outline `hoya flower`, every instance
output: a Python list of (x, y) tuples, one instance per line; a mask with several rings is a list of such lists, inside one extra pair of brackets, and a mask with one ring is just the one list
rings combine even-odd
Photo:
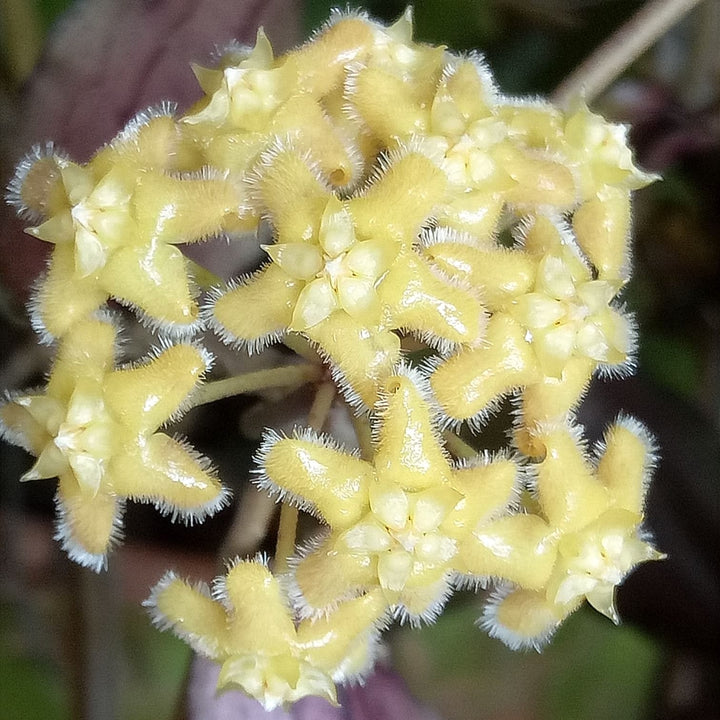
[(633, 347), (633, 328), (627, 316), (611, 305), (619, 287), (607, 280), (595, 279), (591, 268), (581, 256), (570, 230), (562, 223), (553, 223), (541, 217), (526, 234), (525, 248), (542, 254), (538, 263), (533, 291), (516, 297), (508, 310), (526, 330), (543, 374), (554, 377), (560, 377), (570, 357), (586, 358), (607, 366), (621, 366), (627, 363)]
[(503, 395), (521, 390), (522, 416), (526, 425), (560, 418), (576, 405), (597, 368), (618, 373), (625, 372), (631, 365), (636, 333), (631, 318), (614, 304), (620, 284), (595, 277), (593, 269), (582, 256), (568, 227), (561, 221), (539, 214), (523, 224), (520, 239), (523, 250), (496, 252), (494, 256), (486, 251), (431, 244), (426, 251), (441, 260), (444, 271), (463, 278), (487, 274), (480, 264), (496, 259), (505, 264), (497, 280), (506, 280), (506, 287), (489, 284), (491, 298), (500, 300), (499, 309), (490, 320), (484, 346), (460, 353), (444, 362), (437, 362), (431, 381), (437, 399), (452, 420), (482, 422)]
[(627, 139), (628, 126), (612, 123), (601, 116), (591, 112), (585, 103), (580, 103), (576, 109), (567, 117), (564, 125), (562, 138), (565, 152), (570, 162), (576, 166), (581, 178), (580, 182), (582, 199), (590, 199), (607, 186), (629, 190), (635, 190), (646, 186), (658, 179), (657, 175), (644, 172), (635, 165)]
[[(401, 617), (415, 623), (436, 618), (451, 591), (455, 573), (482, 575), (505, 573), (514, 578), (513, 564), (528, 562), (522, 550), (515, 552), (513, 541), (529, 544), (539, 535), (533, 521), (506, 522), (505, 513), (515, 499), (518, 471), (516, 463), (508, 456), (484, 457), (466, 465), (452, 466), (438, 437), (419, 377), (410, 373), (392, 377), (384, 383), (374, 432), (375, 452), (371, 462), (347, 453), (327, 439), (305, 431), (287, 439), (271, 433), (265, 440), (258, 455), (263, 488), (313, 513), (330, 526), (329, 534), (310, 543), (294, 561), (293, 583), (302, 612), (309, 617), (331, 611), (337, 603), (358, 593), (380, 588), (387, 604)], [(473, 550), (478, 540), (472, 535), (481, 527), (495, 538), (496, 556), (490, 550), (482, 560)], [(523, 578), (530, 567), (516, 570)]]
[(211, 172), (188, 176), (165, 173), (156, 143), (168, 150), (178, 148), (171, 119), (167, 115), (150, 113), (139, 116), (111, 144), (99, 152), (86, 166), (79, 165), (52, 150), (30, 154), (20, 165), (11, 186), (11, 200), (23, 211), (28, 207), (42, 221), (26, 232), (54, 246), (47, 275), (37, 288), (33, 311), (36, 328), (46, 336), (61, 337), (76, 321), (87, 317), (110, 297), (137, 308), (151, 324), (181, 331), (197, 326), (198, 310), (188, 275), (188, 262), (174, 244), (199, 241), (235, 226), (242, 202), (238, 189), (224, 177)]
[(537, 500), (553, 531), (557, 549), (554, 565), (544, 588), (540, 589), (512, 586), (501, 587), (487, 606), (482, 623), (485, 628), (512, 647), (541, 646), (554, 632), (560, 624), (586, 600), (597, 610), (615, 622), (619, 622), (614, 600), (616, 588), (639, 563), (664, 557), (653, 546), (642, 526), (645, 499), (656, 454), (654, 443), (646, 429), (638, 421), (621, 416), (608, 430), (596, 451), (596, 461), (591, 464), (577, 428), (569, 425), (549, 426), (539, 429), (535, 440), (545, 448), (545, 458), (536, 465), (536, 486)]
[(366, 594), (339, 605), (333, 613), (321, 619), (296, 621), (280, 584), (261, 559), (251, 561), (237, 561), (229, 567), (226, 575), (216, 578), (212, 594), (205, 585), (191, 585), (170, 572), (157, 584), (145, 605), (150, 609), (154, 623), (162, 629), (171, 629), (197, 652), (221, 664), (218, 685), (220, 689), (238, 688), (259, 701), (268, 711), (307, 696), (319, 696), (337, 704), (336, 683), (360, 678), (372, 668), (377, 650), (377, 627), (382, 623), (385, 607), (379, 593)]
[[(383, 95), (383, 85), (392, 84), (390, 79), (383, 79), (381, 71), (368, 67), (351, 74), (348, 81), (349, 112), (363, 121), (384, 147), (396, 147), (398, 142), (412, 143), (413, 138), (422, 138), (422, 147), (446, 174), (453, 193), (437, 215), (439, 223), (481, 236), (488, 236), (494, 232), (503, 207), (507, 204), (520, 207), (543, 205), (570, 210), (577, 202), (577, 190), (573, 173), (558, 156), (538, 147), (530, 148), (515, 142), (501, 114), (501, 103), (489, 73), (480, 60), (446, 59), (441, 73), (424, 72), (424, 77), (407, 88), (400, 79), (393, 80), (399, 87), (393, 87)], [(427, 89), (428, 79), (435, 83)]]
[[(331, 192), (315, 169), (292, 146), (280, 145), (263, 156), (255, 183), (257, 203), (269, 217), (275, 229), (275, 243), (264, 246), (272, 262), (217, 297), (209, 311), (210, 320), (223, 338), (255, 350), (291, 331), (304, 334), (330, 360), (351, 401), (371, 407), (376, 398), (377, 383), (391, 372), (400, 357), (400, 340), (393, 330), (408, 330), (442, 349), (459, 344), (474, 345), (481, 339), (485, 313), (474, 292), (443, 280), (414, 248), (420, 228), (429, 220), (438, 197), (444, 196), (445, 178), (429, 160), (419, 153), (407, 152), (392, 159), (384, 172), (360, 192), (342, 201)], [(251, 303), (256, 312), (246, 312)]]
[[(196, 75), (207, 97), (180, 120), (186, 129), (186, 135), (201, 152), (204, 162), (242, 176), (253, 166), (258, 156), (277, 135), (293, 135), (304, 149), (313, 148), (325, 174), (337, 186), (345, 186), (357, 180), (362, 164), (350, 135), (334, 125), (320, 101), (322, 96), (334, 88), (331, 80), (328, 86), (321, 78), (337, 75), (336, 45), (346, 43), (347, 61), (360, 54), (369, 41), (370, 32), (363, 22), (348, 19), (326, 30), (325, 42), (331, 47), (325, 48), (318, 42), (276, 60), (269, 42), (261, 28), (253, 49), (231, 47), (221, 58), (217, 69), (195, 68)], [(342, 77), (335, 77), (334, 83), (339, 86)], [(314, 63), (311, 74), (307, 62)], [(255, 215), (252, 221), (256, 224), (259, 218)]]
[(26, 449), (38, 459), (20, 480), (28, 481), (57, 477), (57, 538), (74, 561), (98, 571), (106, 564), (106, 555), (120, 536), (125, 499), (152, 503), (164, 514), (190, 522), (200, 521), (226, 504), (227, 494), (206, 460), (182, 442), (156, 430), (177, 413), (208, 367), (208, 357), (204, 350), (190, 344), (167, 346), (142, 364), (114, 370), (115, 331), (111, 323), (99, 318), (78, 321), (63, 339), (45, 390), (15, 395), (0, 408), (0, 426), (6, 439)]

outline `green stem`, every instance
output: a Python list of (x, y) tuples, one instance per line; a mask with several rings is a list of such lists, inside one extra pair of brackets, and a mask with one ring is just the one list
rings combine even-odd
[(351, 418), (360, 449), (362, 458), (366, 460), (371, 460), (373, 455), (372, 434), (370, 423), (366, 416), (359, 416), (352, 413)]
[(207, 404), (227, 397), (254, 392), (274, 387), (293, 387), (320, 380), (323, 375), (323, 369), (320, 365), (299, 364), (250, 372), (220, 380), (209, 382), (199, 387), (191, 400), (192, 407)]
[(445, 431), (443, 435), (448, 450), (456, 457), (460, 459), (469, 459), (476, 456), (479, 453), (474, 448), (454, 433), (450, 431)]
[[(286, 572), (289, 568), (288, 559), (294, 554), (298, 517), (298, 509), (284, 502), (281, 509), (275, 557), (275, 570), (279, 573)], [(336, 388), (332, 382), (326, 381), (319, 386), (312, 406), (308, 414), (308, 426), (319, 433), (325, 424), (336, 395)]]

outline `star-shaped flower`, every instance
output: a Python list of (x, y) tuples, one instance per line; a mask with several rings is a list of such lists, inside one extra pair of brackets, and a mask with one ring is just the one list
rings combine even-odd
[[(559, 220), (539, 214), (523, 223), (520, 248), (512, 250), (474, 248), (461, 244), (454, 247), (452, 242), (430, 243), (425, 251), (440, 263), (443, 271), (461, 279), (482, 278), (489, 274), (485, 264), (496, 261), (500, 271), (497, 279), (488, 281), (489, 294), (498, 311), (490, 319), (484, 345), (459, 353), (445, 361), (435, 361), (431, 382), (436, 398), (452, 420), (481, 423), (506, 393), (521, 391), (522, 419), (526, 426), (562, 417), (578, 402), (592, 375), (600, 367), (620, 374), (631, 366), (636, 334), (630, 317), (614, 305), (619, 283), (593, 278), (593, 270), (582, 257), (569, 228)], [(527, 444), (521, 443), (521, 449), (533, 455)]]
[(237, 561), (230, 566), (226, 575), (216, 578), (212, 594), (205, 585), (191, 585), (170, 572), (157, 584), (145, 605), (149, 608), (155, 623), (162, 629), (171, 629), (197, 652), (222, 664), (218, 684), (220, 689), (237, 687), (260, 701), (267, 711), (310, 695), (324, 697), (333, 704), (337, 704), (336, 683), (358, 678), (371, 669), (375, 658), (378, 639), (377, 627), (382, 624), (385, 605), (379, 593), (369, 593), (340, 604), (334, 612), (323, 618), (296, 622), (280, 584), (260, 558), (253, 561)]
[(264, 32), (260, 28), (254, 49), (230, 47), (221, 58), (216, 69), (195, 68), (196, 75), (207, 96), (182, 119), (186, 135), (200, 152), (205, 163), (243, 177), (254, 165), (258, 156), (272, 141), (275, 136), (292, 136), (296, 144), (306, 151), (312, 149), (322, 170), (333, 186), (347, 188), (360, 180), (364, 158), (356, 140), (357, 130), (348, 126), (346, 118), (332, 108), (341, 104), (332, 99), (340, 97), (347, 65), (364, 61), (373, 44), (373, 37), (384, 30), (360, 17), (340, 15), (311, 42), (277, 59)]
[(504, 206), (523, 207), (551, 206), (563, 210), (571, 209), (577, 203), (577, 190), (572, 171), (555, 153), (516, 142), (502, 114), (503, 101), (498, 95), (489, 72), (479, 59), (444, 58), (442, 73), (425, 72), (418, 81), (409, 85), (371, 66), (358, 69), (348, 80), (348, 107), (352, 116), (361, 118), (383, 147), (396, 147), (398, 142), (408, 143), (420, 136), (424, 150), (446, 174), (452, 191), (438, 213), (439, 223), (483, 237), (492, 235)]
[(31, 480), (58, 477), (57, 504), (58, 515), (57, 536), (73, 560), (99, 571), (106, 563), (106, 554), (120, 537), (124, 499), (153, 503), (162, 512), (192, 523), (213, 514), (227, 502), (227, 495), (207, 461), (184, 443), (156, 430), (179, 410), (208, 367), (208, 357), (204, 350), (188, 343), (168, 346), (143, 364), (114, 370), (115, 330), (111, 323), (98, 319), (78, 321), (63, 339), (45, 391), (16, 395), (0, 408), (3, 436), (32, 453), (38, 460), (20, 479)]
[(665, 557), (654, 548), (642, 526), (645, 499), (656, 454), (654, 442), (645, 428), (638, 421), (622, 416), (607, 431), (603, 441), (596, 449), (596, 463), (591, 465), (577, 427), (566, 425), (540, 428), (534, 441), (545, 449), (545, 458), (536, 465), (536, 493), (541, 510), (553, 530), (552, 536), (557, 548), (554, 565), (545, 585), (542, 589), (513, 586), (502, 586), (486, 608), (483, 623), (492, 635), (498, 637), (512, 647), (541, 646), (554, 632), (560, 624), (586, 600), (597, 610), (618, 624), (619, 618), (614, 603), (615, 589), (639, 563)]
[[(133, 120), (112, 144), (101, 150), (86, 166), (79, 165), (56, 153), (37, 155), (21, 164), (13, 186), (18, 203), (30, 195), (42, 221), (26, 232), (54, 245), (47, 276), (39, 285), (33, 304), (34, 325), (46, 336), (61, 337), (77, 321), (88, 316), (110, 297), (137, 308), (150, 323), (171, 330), (187, 330), (197, 326), (198, 310), (188, 275), (187, 261), (174, 244), (196, 242), (234, 227), (240, 220), (242, 196), (235, 184), (217, 173), (207, 172), (195, 175), (172, 175), (166, 172), (151, 146), (154, 141), (176, 148), (177, 139), (169, 139), (168, 115), (147, 113)], [(36, 161), (42, 171), (32, 171)]]
[[(424, 340), (443, 349), (459, 344), (475, 345), (482, 337), (484, 310), (474, 293), (458, 284), (444, 282), (414, 247), (420, 229), (432, 215), (433, 207), (446, 188), (444, 176), (420, 153), (408, 152), (393, 159), (383, 173), (360, 192), (342, 201), (328, 189), (320, 176), (292, 146), (281, 145), (263, 157), (255, 182), (258, 207), (269, 216), (276, 232), (276, 243), (264, 247), (273, 262), (216, 298), (207, 315), (223, 338), (255, 350), (291, 331), (301, 333), (315, 343), (332, 364), (352, 401), (370, 406), (375, 402), (378, 381), (389, 374), (399, 359), (400, 342), (393, 330), (402, 329), (417, 333)], [(256, 311), (247, 313), (250, 302)]]
[[(360, 592), (380, 588), (389, 607), (414, 623), (435, 618), (450, 593), (455, 572), (490, 575), (505, 569), (515, 579), (514, 562), (524, 563), (526, 558), (507, 545), (523, 533), (538, 534), (525, 521), (505, 523), (509, 518), (502, 517), (515, 498), (518, 466), (507, 456), (483, 457), (468, 465), (454, 466), (448, 460), (432, 419), (432, 412), (420, 387), (422, 380), (412, 372), (393, 376), (384, 384), (375, 431), (376, 450), (372, 462), (344, 452), (330, 441), (306, 431), (289, 438), (268, 434), (257, 458), (263, 474), (259, 485), (315, 514), (331, 527), (328, 535), (312, 543), (295, 559), (293, 581), (302, 613), (311, 616), (329, 611), (339, 602)], [(506, 547), (491, 560), (473, 562), (474, 534), (481, 527), (495, 534), (496, 547)]]

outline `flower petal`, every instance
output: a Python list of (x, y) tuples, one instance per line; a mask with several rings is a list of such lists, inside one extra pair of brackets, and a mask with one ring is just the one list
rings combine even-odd
[(297, 438), (284, 438), (270, 443), (262, 449), (260, 456), (265, 474), (272, 485), (310, 503), (332, 527), (347, 527), (357, 522), (368, 507), (368, 488), (374, 476), (372, 466), (359, 458), (331, 447), (325, 446), (316, 441)]
[(125, 246), (112, 254), (100, 275), (102, 287), (119, 300), (136, 306), (159, 323), (186, 326), (196, 323), (199, 312), (191, 290), (187, 274), (187, 261), (177, 248), (155, 241), (144, 245)]
[[(261, 348), (267, 340), (273, 339), (286, 331), (291, 321), (293, 310), (304, 284), (292, 278), (274, 263), (267, 266), (240, 284), (231, 286), (229, 290), (218, 297), (212, 308), (212, 319), (221, 335), (227, 341), (233, 341), (248, 345), (250, 349)], [(248, 308), (253, 308), (253, 312), (248, 312)]]
[(155, 358), (145, 364), (109, 373), (104, 382), (104, 397), (108, 407), (116, 419), (135, 432), (153, 432), (177, 411), (201, 378), (207, 368), (207, 356), (199, 348), (189, 344), (179, 344), (168, 348)]
[(213, 514), (227, 503), (227, 494), (214, 474), (209, 469), (209, 462), (189, 447), (161, 433), (145, 438), (140, 438), (133, 443), (127, 441), (122, 451), (112, 458), (107, 469), (106, 481), (116, 494), (143, 502), (151, 502), (162, 512), (190, 523), (201, 520)]

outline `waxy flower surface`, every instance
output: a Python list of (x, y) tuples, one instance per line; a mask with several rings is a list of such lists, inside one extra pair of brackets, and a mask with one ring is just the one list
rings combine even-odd
[(539, 648), (554, 632), (560, 624), (586, 600), (597, 610), (618, 624), (619, 618), (615, 606), (615, 589), (639, 563), (664, 557), (653, 546), (642, 526), (645, 500), (656, 452), (652, 438), (640, 423), (622, 416), (608, 430), (596, 451), (596, 465), (589, 464), (578, 428), (569, 425), (549, 426), (538, 431), (535, 441), (545, 449), (545, 458), (536, 465), (536, 490), (538, 503), (552, 530), (551, 540), (558, 550), (545, 585), (542, 589), (502, 586), (486, 609), (483, 624), (489, 631), (512, 647), (533, 646)]
[(26, 481), (57, 477), (59, 481), (56, 499), (58, 511), (57, 536), (72, 559), (97, 571), (105, 565), (106, 554), (120, 537), (123, 508), (126, 499), (152, 503), (162, 512), (192, 523), (214, 513), (226, 503), (227, 495), (206, 461), (185, 444), (157, 431), (159, 426), (176, 414), (207, 369), (207, 353), (191, 344), (169, 346), (143, 364), (114, 370), (115, 330), (111, 323), (101, 320), (86, 320), (76, 323), (63, 339), (45, 391), (16, 395), (0, 408), (1, 427), (5, 438), (31, 452), (38, 459), (22, 479)]
[(200, 653), (222, 664), (218, 684), (219, 689), (238, 687), (261, 702), (267, 711), (309, 695), (324, 697), (332, 703), (337, 704), (336, 682), (359, 678), (371, 668), (375, 658), (378, 639), (377, 627), (382, 624), (386, 608), (379, 593), (370, 593), (340, 604), (332, 614), (312, 621), (307, 619), (296, 623), (280, 584), (261, 560), (235, 562), (225, 575), (216, 579), (212, 594), (205, 585), (191, 585), (170, 572), (157, 584), (145, 605), (149, 607), (155, 623), (162, 629), (171, 629)]
[[(398, 374), (385, 382), (380, 402), (380, 414), (375, 430), (376, 450), (372, 463), (346, 453), (314, 434), (302, 433), (291, 439), (270, 434), (259, 452), (263, 487), (318, 515), (332, 529), (327, 536), (310, 544), (295, 562), (294, 581), (303, 612), (309, 615), (326, 612), (348, 596), (380, 587), (388, 605), (401, 617), (417, 622), (435, 618), (448, 596), (456, 573), (483, 576), (525, 577), (537, 559), (512, 547), (512, 541), (526, 533), (530, 546), (547, 528), (538, 518), (502, 517), (515, 500), (519, 469), (508, 457), (483, 458), (461, 467), (452, 466), (436, 433), (431, 410), (418, 387), (420, 379)], [(478, 542), (484, 542), (485, 555), (477, 551)]]
[(188, 262), (174, 244), (200, 241), (236, 226), (243, 198), (235, 185), (217, 172), (184, 175), (170, 174), (150, 164), (142, 149), (167, 132), (165, 124), (172, 119), (165, 116), (143, 115), (121, 132), (116, 141), (99, 152), (87, 165), (81, 166), (58, 154), (27, 159), (29, 164), (38, 159), (47, 166), (42, 175), (25, 166), (14, 184), (19, 201), (30, 194), (45, 221), (26, 232), (54, 246), (47, 276), (38, 289), (34, 302), (34, 318), (37, 328), (51, 337), (61, 337), (75, 322), (87, 317), (110, 297), (138, 309), (151, 324), (181, 331), (196, 327), (199, 312), (188, 274)]
[(482, 264), (496, 263), (500, 270), (487, 292), (492, 300), (491, 309), (499, 308), (490, 319), (484, 346), (460, 353), (437, 366), (431, 380), (433, 391), (444, 410), (452, 420), (483, 420), (505, 394), (520, 390), (525, 424), (530, 427), (537, 423), (562, 417), (578, 402), (593, 373), (600, 367), (621, 373), (631, 364), (636, 332), (631, 320), (614, 302), (621, 283), (594, 278), (592, 269), (581, 255), (569, 228), (558, 220), (539, 215), (526, 221), (521, 234), (522, 247), (514, 250), (474, 248), (465, 243), (450, 242), (442, 234), (438, 242), (430, 241), (426, 251), (445, 272), (462, 279), (479, 278), (487, 271)]
[[(279, 421), (289, 428), (291, 414), (308, 405), (307, 430), (266, 431), (256, 458), (258, 491), (238, 512), (223, 547), (254, 551), (272, 529), (272, 500), (281, 502), (274, 559), (232, 560), (210, 589), (167, 572), (145, 603), (158, 627), (172, 630), (197, 652), (220, 664), (218, 688), (239, 688), (269, 711), (312, 695), (337, 705), (337, 683), (364, 680), (378, 653), (379, 635), (392, 618), (415, 625), (436, 620), (453, 590), (490, 590), (480, 625), (512, 647), (540, 647), (585, 600), (616, 623), (615, 590), (640, 562), (661, 558), (643, 527), (645, 498), (655, 455), (654, 442), (641, 424), (621, 415), (591, 452), (574, 415), (594, 374), (618, 375), (632, 370), (636, 327), (620, 300), (631, 273), (631, 192), (656, 179), (635, 166), (624, 126), (612, 124), (579, 103), (566, 112), (543, 100), (502, 96), (482, 58), (414, 42), (411, 9), (388, 28), (359, 12), (338, 12), (307, 42), (278, 57), (261, 28), (253, 48), (232, 44), (217, 53), (214, 67), (193, 68), (204, 95), (184, 116), (168, 103), (139, 114), (85, 165), (75, 163), (47, 143), (25, 156), (8, 188), (8, 200), (29, 223), (28, 234), (53, 245), (47, 274), (36, 283), (30, 310), (34, 328), (57, 353), (46, 388), (10, 394), (0, 408), (0, 433), (37, 458), (22, 480), (57, 478), (57, 537), (72, 559), (98, 572), (120, 536), (125, 501), (152, 502), (160, 512), (193, 524), (216, 512), (229, 498), (206, 459), (159, 429), (189, 406), (252, 393), (284, 400)], [(209, 367), (209, 354), (186, 338), (203, 328), (235, 348), (253, 354), (284, 340), (287, 365), (254, 367), (196, 389)], [(229, 242), (227, 272), (235, 250), (265, 253), (257, 270), (196, 300), (215, 280), (204, 252), (187, 259), (178, 246), (216, 237)], [(116, 329), (100, 308), (114, 300), (131, 307), (160, 342), (139, 364), (116, 367)], [(479, 430), (507, 397), (512, 401), (506, 447), (490, 453), (496, 438)], [(315, 516), (322, 528), (313, 538), (299, 509)], [(347, 453), (333, 437), (362, 448)], [(227, 357), (226, 370), (245, 362)]]
[[(482, 336), (485, 312), (474, 294), (460, 286), (445, 283), (413, 247), (421, 227), (432, 216), (433, 198), (444, 194), (446, 185), (444, 176), (420, 153), (406, 152), (389, 163), (387, 169), (361, 192), (343, 201), (331, 192), (313, 167), (291, 146), (280, 146), (261, 160), (255, 185), (256, 200), (270, 219), (276, 231), (276, 243), (263, 246), (273, 262), (215, 299), (210, 318), (223, 337), (254, 350), (290, 331), (302, 333), (319, 347), (348, 386), (351, 398), (371, 407), (376, 398), (377, 383), (391, 372), (400, 357), (400, 342), (393, 330), (406, 329), (437, 345), (476, 344)], [(245, 307), (257, 298), (263, 298), (264, 306), (258, 313), (247, 314)]]

